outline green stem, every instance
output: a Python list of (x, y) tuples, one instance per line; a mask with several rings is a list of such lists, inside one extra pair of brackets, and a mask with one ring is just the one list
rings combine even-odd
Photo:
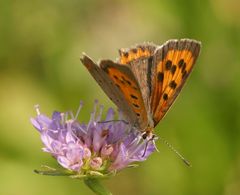
[(105, 188), (99, 181), (98, 179), (94, 178), (86, 178), (85, 180), (84, 178), (84, 183), (94, 192), (96, 193), (94, 194), (101, 195), (112, 195), (112, 193)]

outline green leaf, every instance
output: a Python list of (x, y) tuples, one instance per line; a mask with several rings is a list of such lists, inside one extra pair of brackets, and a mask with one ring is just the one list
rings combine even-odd
[(86, 178), (85, 180), (84, 178), (84, 183), (94, 192), (96, 193), (94, 194), (101, 195), (112, 195), (112, 193), (105, 188), (99, 181), (98, 179), (94, 178)]
[(65, 169), (64, 170), (60, 169), (56, 169), (45, 165), (43, 165), (41, 170), (34, 170), (34, 172), (41, 175), (56, 176), (71, 176), (77, 174), (73, 172)]

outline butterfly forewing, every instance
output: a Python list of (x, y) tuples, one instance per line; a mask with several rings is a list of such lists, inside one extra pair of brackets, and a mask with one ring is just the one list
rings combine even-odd
[(123, 93), (118, 88), (115, 84), (104, 71), (87, 56), (84, 53), (83, 56), (81, 59), (81, 60), (84, 65), (106, 94), (121, 110), (124, 114), (128, 121), (132, 124), (133, 124), (136, 122), (137, 118), (136, 114), (134, 113), (132, 109), (129, 105), (125, 98)]
[(110, 78), (117, 88), (121, 91), (124, 96), (126, 101), (128, 102), (128, 106), (135, 114), (137, 118), (137, 119), (133, 125), (142, 130), (147, 126), (148, 122), (147, 114), (140, 87), (138, 82), (135, 76), (131, 70), (128, 66), (124, 66), (120, 64), (114, 63), (113, 61), (109, 60), (103, 60), (100, 62), (100, 66), (106, 73)]
[(172, 104), (178, 95), (182, 87), (191, 71), (197, 57), (198, 57), (200, 49), (200, 43), (195, 41), (186, 39), (180, 40), (171, 40), (162, 46), (157, 49), (153, 57), (153, 61), (155, 68), (156, 75), (154, 79), (152, 79), (154, 88), (151, 97), (151, 111), (153, 115), (154, 125), (155, 127), (165, 114)]

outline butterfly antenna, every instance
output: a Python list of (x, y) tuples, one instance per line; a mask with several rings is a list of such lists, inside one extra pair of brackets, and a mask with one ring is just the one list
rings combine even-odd
[(189, 167), (191, 167), (192, 166), (189, 161), (184, 158), (173, 146), (164, 139), (162, 137), (158, 137), (159, 139), (163, 141), (163, 143), (167, 145), (181, 160)]
[(122, 122), (126, 124), (128, 124), (130, 123), (124, 120), (109, 120), (107, 121), (98, 121), (98, 123), (104, 123), (117, 122)]

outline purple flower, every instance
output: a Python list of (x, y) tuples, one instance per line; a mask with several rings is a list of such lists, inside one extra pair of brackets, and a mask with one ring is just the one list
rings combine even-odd
[(135, 128), (123, 121), (120, 114), (118, 120), (116, 120), (114, 111), (110, 108), (107, 113), (105, 120), (101, 120), (103, 108), (101, 105), (97, 113), (98, 104), (96, 101), (94, 110), (91, 114), (90, 120), (87, 124), (78, 122), (77, 117), (82, 107), (82, 103), (81, 103), (75, 118), (71, 112), (64, 113), (58, 112), (54, 112), (51, 118), (41, 114), (38, 106), (36, 107), (37, 115), (35, 118), (31, 118), (31, 122), (36, 129), (40, 132), (42, 141), (44, 145), (43, 151), (50, 153), (58, 162), (63, 167), (80, 175), (87, 175), (92, 171), (97, 172), (103, 175), (120, 170), (128, 166), (132, 163), (146, 160), (149, 155), (155, 150), (154, 140), (147, 141), (142, 139), (141, 135)]

